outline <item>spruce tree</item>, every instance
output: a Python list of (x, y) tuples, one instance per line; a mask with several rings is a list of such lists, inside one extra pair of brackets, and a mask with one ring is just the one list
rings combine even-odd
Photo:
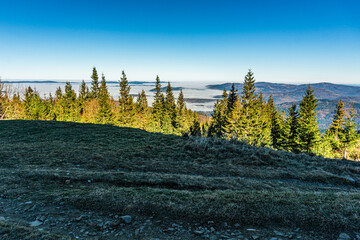
[(189, 126), (186, 112), (187, 111), (183, 93), (181, 88), (177, 101), (176, 106), (176, 115), (175, 126), (177, 130), (180, 134), (183, 134), (189, 130)]
[(150, 118), (150, 111), (148, 105), (148, 103), (145, 91), (143, 89), (138, 95), (136, 103), (136, 107), (138, 115), (137, 122), (137, 127), (141, 128), (142, 129), (147, 129), (149, 124)]
[(295, 103), (294, 102), (288, 110), (288, 114), (286, 119), (285, 130), (285, 149), (289, 151), (297, 153), (300, 151), (299, 136), (299, 130), (300, 132), (299, 125), (299, 120), (300, 116)]
[(255, 93), (256, 88), (255, 87), (255, 79), (251, 70), (250, 69), (245, 77), (242, 91), (241, 100), (242, 107), (246, 110), (247, 110), (252, 107), (255, 103), (257, 98), (257, 96)]
[(259, 117), (260, 111), (260, 104), (258, 97), (255, 93), (255, 79), (250, 69), (245, 77), (241, 96), (241, 100), (242, 108), (240, 123), (241, 133), (241, 138), (251, 144), (255, 144), (259, 145), (259, 141), (261, 141), (261, 133), (262, 129), (260, 115)]
[(60, 86), (56, 89), (55, 96), (55, 101), (57, 101), (61, 99), (63, 94), (62, 91), (61, 87)]
[(112, 112), (110, 102), (110, 96), (107, 88), (106, 81), (104, 74), (102, 74), (102, 79), (100, 88), (99, 99), (99, 105), (98, 118), (98, 122), (104, 124), (113, 122), (112, 121), (113, 114)]
[(164, 96), (161, 90), (161, 85), (159, 76), (156, 77), (155, 93), (154, 97), (154, 101), (152, 105), (153, 106), (152, 113), (154, 128), (159, 130), (162, 128), (164, 116), (164, 105), (165, 99), (164, 101)]
[(85, 103), (85, 102), (89, 97), (89, 90), (84, 80), (82, 80), (79, 90), (78, 99), (80, 110), (80, 115), (82, 115), (84, 111)]
[(89, 96), (89, 90), (84, 80), (82, 80), (79, 90), (79, 92), (78, 96), (79, 102), (83, 103)]
[(70, 82), (66, 82), (64, 93), (60, 102), (61, 107), (61, 111), (60, 111), (58, 116), (58, 120), (67, 121), (77, 121), (79, 117), (79, 113), (77, 105), (76, 96), (77, 98), (75, 91), (74, 91)]
[(90, 98), (93, 98), (98, 99), (100, 94), (99, 80), (96, 68), (94, 66), (93, 68), (93, 72), (91, 76), (92, 81), (91, 88)]
[(32, 100), (35, 94), (34, 95), (34, 91), (29, 85), (29, 87), (25, 89), (25, 98), (23, 102), (24, 106), (25, 114), (26, 119), (32, 119), (31, 114), (31, 108)]
[(120, 91), (119, 102), (120, 108), (122, 112), (129, 112), (132, 110), (133, 106), (133, 99), (130, 93), (131, 88), (130, 88), (126, 75), (124, 71), (122, 71), (122, 76), (120, 80)]
[(193, 117), (193, 121), (191, 126), (190, 129), (190, 135), (193, 136), (201, 136), (201, 134), (202, 136), (200, 123), (198, 117), (196, 113), (194, 113)]
[(310, 85), (309, 86), (300, 104), (300, 111), (299, 126), (300, 130), (299, 134), (301, 146), (303, 151), (310, 152), (314, 152), (316, 145), (320, 139), (317, 120), (316, 117), (317, 100), (314, 95), (314, 93)]
[(350, 112), (347, 117), (345, 121), (344, 128), (344, 133), (341, 140), (343, 147), (343, 158), (346, 159), (348, 158), (348, 150), (353, 147), (357, 145), (360, 138), (360, 136), (356, 129), (358, 125), (357, 123), (356, 125), (356, 119), (359, 115), (356, 115), (353, 107), (351, 107)]
[(238, 99), (238, 96), (237, 89), (235, 89), (235, 85), (236, 84), (232, 83), (232, 86), (230, 91), (229, 94), (227, 102), (227, 112), (230, 113), (233, 109), (233, 107), (235, 103)]
[(277, 149), (281, 149), (283, 142), (283, 131), (282, 127), (283, 125), (283, 121), (281, 116), (278, 110), (276, 110), (274, 101), (271, 95), (270, 96), (268, 102), (269, 116), (270, 120), (271, 132), (271, 136), (272, 144), (273, 148)]
[(255, 110), (257, 116), (253, 122), (253, 129), (252, 129), (254, 137), (253, 138), (253, 143), (257, 146), (264, 146), (268, 147), (271, 146), (272, 142), (271, 131), (271, 120), (269, 114), (269, 110), (266, 101), (264, 100), (262, 92), (260, 92), (259, 96), (253, 108), (253, 110)]
[(168, 83), (165, 95), (165, 109), (167, 117), (169, 117), (172, 125), (173, 125), (174, 128), (176, 125), (176, 105), (174, 96), (172, 90), (170, 82), (168, 82)]
[(241, 129), (239, 125), (241, 110), (241, 106), (240, 99), (236, 98), (234, 104), (233, 102), (232, 106), (226, 115), (226, 125), (222, 127), (224, 132), (225, 138), (226, 138), (230, 140), (234, 139), (235, 140), (239, 140), (241, 135)]
[(143, 112), (148, 110), (148, 103), (145, 91), (143, 89), (140, 94), (139, 92), (136, 103), (136, 105), (138, 112)]
[(217, 100), (217, 101), (214, 106), (214, 110), (213, 111), (211, 124), (209, 128), (209, 133), (208, 131), (209, 136), (218, 137), (222, 137), (224, 133), (224, 131), (226, 124), (226, 116), (227, 106), (228, 94), (226, 90), (224, 88), (221, 100)]
[(341, 139), (344, 132), (345, 119), (346, 115), (345, 113), (344, 104), (341, 99), (340, 99), (337, 104), (333, 117), (332, 122), (328, 129), (324, 138), (326, 140), (331, 144), (332, 150), (333, 152), (340, 151), (341, 149)]

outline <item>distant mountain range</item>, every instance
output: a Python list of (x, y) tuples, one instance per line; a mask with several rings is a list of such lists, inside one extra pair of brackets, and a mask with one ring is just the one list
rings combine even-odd
[[(280, 104), (285, 102), (300, 101), (309, 85), (307, 84), (299, 84), (301, 85), (289, 84), (274, 83), (264, 82), (255, 83), (257, 93), (262, 92), (266, 100), (271, 94), (276, 104)], [(360, 103), (360, 86), (356, 86), (344, 85), (329, 83), (323, 82), (325, 83), (319, 83), (311, 84), (312, 89), (314, 90), (315, 95), (318, 99), (322, 99), (339, 100), (341, 97), (344, 101), (355, 102)], [(225, 83), (223, 84), (211, 85), (207, 85), (207, 89), (211, 89), (224, 90), (222, 89), (230, 90), (232, 83)], [(235, 83), (235, 87), (239, 90), (239, 94), (241, 94), (242, 84), (240, 83)]]
[[(337, 84), (327, 83), (316, 83), (311, 85), (315, 95), (318, 100), (317, 116), (320, 128), (325, 129), (330, 125), (338, 99), (343, 99), (345, 105), (344, 107), (348, 110), (352, 105), (357, 113), (360, 114), (360, 86), (354, 86)], [(290, 106), (294, 101), (298, 106), (309, 84), (294, 85), (296, 84), (286, 84), (262, 82), (255, 83), (257, 93), (262, 92), (265, 99), (268, 99), (271, 94), (278, 107), (282, 110), (287, 111)], [(207, 89), (211, 89), (224, 90), (222, 89), (230, 90), (232, 83), (223, 83), (225, 84), (211, 85), (207, 85)], [(240, 94), (241, 94), (242, 84), (238, 83), (234, 83)], [(359, 116), (356, 122), (360, 124), (360, 118)], [(220, 99), (220, 95), (215, 97)]]

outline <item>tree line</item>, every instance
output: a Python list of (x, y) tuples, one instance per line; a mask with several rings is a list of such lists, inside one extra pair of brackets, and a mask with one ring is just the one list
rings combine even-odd
[(198, 135), (221, 138), (246, 142), (250, 144), (298, 153), (303, 152), (329, 157), (358, 159), (360, 154), (359, 149), (359, 134), (356, 129), (356, 116), (353, 109), (345, 111), (343, 102), (339, 99), (331, 124), (324, 134), (320, 133), (316, 117), (317, 100), (310, 85), (304, 95), (299, 107), (293, 103), (291, 107), (286, 112), (278, 110), (271, 95), (266, 101), (261, 92), (256, 94), (254, 74), (250, 70), (245, 77), (240, 94), (233, 83), (230, 92), (224, 90), (221, 98), (215, 104), (211, 118), (202, 117), (199, 121), (199, 114), (190, 110), (186, 106), (182, 89), (176, 101), (170, 83), (168, 83), (165, 93), (161, 89), (160, 77), (156, 77), (155, 91), (153, 104), (149, 108), (146, 94), (143, 89), (135, 99), (130, 93), (131, 89), (124, 70), (119, 81), (119, 97), (117, 101), (109, 94), (104, 74), (99, 78), (96, 68), (94, 66), (91, 77), (92, 81), (90, 88), (83, 80), (77, 95), (70, 82), (66, 83), (64, 90), (58, 87), (54, 96), (41, 97), (36, 89), (26, 88), (23, 98), (19, 91), (13, 92), (0, 82), (0, 119), (19, 119), (67, 121), (104, 124), (112, 124), (117, 126), (138, 128), (154, 132), (182, 135)]
[(342, 100), (340, 99), (334, 112), (332, 123), (323, 135), (320, 133), (316, 116), (317, 100), (310, 85), (308, 87), (298, 107), (294, 102), (286, 113), (276, 108), (273, 98), (270, 96), (268, 100), (264, 100), (262, 93), (256, 94), (254, 74), (250, 70), (245, 77), (243, 86), (240, 94), (233, 83), (230, 92), (223, 91), (222, 98), (216, 102), (212, 116), (212, 120), (208, 132), (210, 136), (226, 138), (226, 139), (244, 141), (257, 146), (271, 147), (278, 150), (283, 150), (297, 153), (304, 152), (329, 157), (359, 159), (360, 152), (359, 135), (357, 131), (356, 118), (355, 112), (352, 107), (347, 115)]
[(130, 93), (131, 90), (124, 70), (119, 81), (119, 97), (116, 101), (109, 93), (106, 81), (105, 74), (99, 76), (96, 68), (94, 66), (91, 77), (92, 81), (90, 87), (82, 80), (77, 94), (70, 82), (66, 82), (64, 89), (60, 87), (57, 88), (53, 97), (50, 93), (48, 97), (41, 97), (38, 91), (29, 86), (25, 90), (24, 96), (18, 91), (13, 92), (0, 82), (1, 89), (0, 102), (0, 119), (54, 120), (59, 121), (69, 121), (86, 123), (107, 124), (112, 124), (117, 126), (126, 127), (138, 128), (154, 132), (160, 132), (170, 134), (201, 134), (200, 125), (197, 114), (186, 107), (183, 93), (181, 90), (176, 102), (170, 82), (168, 83), (166, 91), (162, 92), (161, 88), (160, 77), (156, 76), (156, 82), (154, 100), (152, 107), (148, 106), (147, 97), (144, 90), (139, 93), (137, 97), (133, 97)]

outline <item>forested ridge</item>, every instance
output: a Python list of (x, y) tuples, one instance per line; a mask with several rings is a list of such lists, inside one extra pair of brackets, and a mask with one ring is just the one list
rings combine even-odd
[(359, 159), (359, 135), (356, 122), (357, 115), (352, 107), (346, 111), (341, 98), (336, 106), (331, 124), (324, 134), (320, 133), (316, 116), (316, 110), (318, 103), (310, 84), (299, 105), (292, 104), (287, 111), (280, 111), (271, 96), (265, 100), (262, 93), (256, 94), (254, 74), (250, 71), (246, 74), (241, 90), (236, 89), (234, 84), (229, 92), (224, 89), (222, 97), (215, 103), (211, 119), (187, 109), (181, 89), (176, 101), (170, 81), (166, 88), (162, 87), (158, 75), (156, 79), (153, 104), (149, 108), (146, 94), (144, 90), (135, 98), (130, 94), (130, 87), (124, 70), (119, 82), (119, 98), (115, 100), (108, 92), (107, 83), (104, 73), (99, 77), (97, 70), (94, 66), (91, 77), (92, 83), (88, 87), (83, 80), (77, 95), (70, 82), (66, 82), (65, 89), (57, 88), (55, 96), (41, 97), (38, 92), (30, 87), (26, 88), (25, 93), (15, 91), (8, 85), (0, 82), (0, 119), (7, 119), (50, 120), (105, 124), (110, 124), (122, 127), (140, 128), (152, 132), (181, 135), (192, 135), (221, 138), (245, 142), (256, 146), (271, 147), (275, 149), (298, 153), (305, 152), (332, 158)]

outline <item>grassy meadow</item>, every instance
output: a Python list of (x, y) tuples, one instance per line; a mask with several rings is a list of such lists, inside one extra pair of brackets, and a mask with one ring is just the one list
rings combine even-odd
[(0, 197), (6, 199), (26, 199), (36, 202), (62, 204), (83, 211), (91, 210), (106, 214), (115, 212), (135, 216), (150, 216), (160, 219), (164, 218), (192, 223), (205, 223), (209, 221), (255, 227), (275, 227), (300, 228), (334, 236), (342, 231), (355, 231), (359, 229), (360, 221), (360, 197), (358, 185), (360, 169), (360, 162), (335, 159), (325, 159), (320, 157), (279, 151), (251, 146), (244, 143), (213, 138), (193, 137), (184, 137), (147, 132), (139, 129), (123, 128), (107, 125), (86, 124), (66, 122), (9, 120), (0, 122)]

